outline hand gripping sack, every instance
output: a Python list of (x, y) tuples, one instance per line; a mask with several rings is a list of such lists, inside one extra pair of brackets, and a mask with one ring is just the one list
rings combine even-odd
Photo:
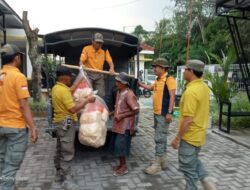
[(81, 113), (80, 119), (79, 140), (81, 144), (89, 146), (96, 148), (98, 148), (104, 145), (106, 140), (107, 130), (106, 123), (108, 119), (109, 114), (108, 109), (104, 101), (98, 96), (96, 96), (96, 100), (94, 103), (90, 103), (85, 106)]

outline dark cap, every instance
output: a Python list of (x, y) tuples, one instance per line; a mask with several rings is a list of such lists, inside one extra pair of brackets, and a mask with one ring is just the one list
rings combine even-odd
[(65, 75), (69, 76), (73, 76), (71, 72), (68, 68), (63, 66), (59, 66), (56, 71), (56, 75), (57, 77)]
[(194, 60), (188, 60), (186, 66), (186, 67), (191, 69), (197, 71), (203, 72), (204, 70), (205, 65), (202, 61), (193, 59)]
[(94, 36), (93, 40), (96, 42), (99, 42), (104, 43), (103, 36), (101, 33), (95, 33)]
[(5, 44), (5, 45), (1, 47), (0, 52), (2, 56), (11, 56), (17, 54), (24, 54), (16, 45), (12, 44)]
[(122, 72), (120, 73), (119, 74), (119, 75), (115, 77), (115, 81), (116, 80), (122, 83), (122, 84), (129, 85), (130, 79), (128, 75), (126, 74), (128, 73)]
[(172, 67), (170, 66), (165, 58), (159, 58), (155, 59), (152, 65), (153, 66), (159, 66), (164, 68), (168, 68)]

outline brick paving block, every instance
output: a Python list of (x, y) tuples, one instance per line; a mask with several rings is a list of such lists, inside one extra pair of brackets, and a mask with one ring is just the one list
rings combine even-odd
[(128, 186), (122, 186), (121, 185), (120, 190), (130, 190)]
[(116, 180), (118, 184), (119, 183), (126, 183), (130, 180), (125, 178), (123, 179), (118, 179)]
[(131, 180), (129, 180), (127, 184), (127, 186), (131, 189), (137, 188), (136, 187), (135, 183)]
[(152, 185), (153, 184), (146, 182), (148, 183), (139, 183), (138, 182), (137, 187), (151, 187)]

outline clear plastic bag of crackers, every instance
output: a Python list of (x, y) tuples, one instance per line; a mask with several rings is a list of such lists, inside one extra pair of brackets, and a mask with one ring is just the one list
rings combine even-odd
[(92, 95), (93, 95), (93, 89), (89, 79), (86, 73), (83, 69), (81, 66), (78, 74), (74, 82), (74, 84), (78, 84), (75, 91), (73, 95), (75, 101), (77, 101), (84, 100), (87, 96)]
[(79, 139), (80, 143), (84, 145), (90, 146), (96, 148), (98, 148), (104, 145), (106, 140), (107, 130), (106, 124), (109, 117), (109, 111), (107, 106), (103, 100), (103, 99), (96, 95), (96, 101), (93, 103), (88, 103), (85, 107), (81, 112), (80, 120)]

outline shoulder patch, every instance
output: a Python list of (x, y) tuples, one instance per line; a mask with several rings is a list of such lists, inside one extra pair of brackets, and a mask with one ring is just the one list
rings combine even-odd
[(0, 86), (3, 86), (5, 77), (6, 77), (6, 72), (0, 72)]

